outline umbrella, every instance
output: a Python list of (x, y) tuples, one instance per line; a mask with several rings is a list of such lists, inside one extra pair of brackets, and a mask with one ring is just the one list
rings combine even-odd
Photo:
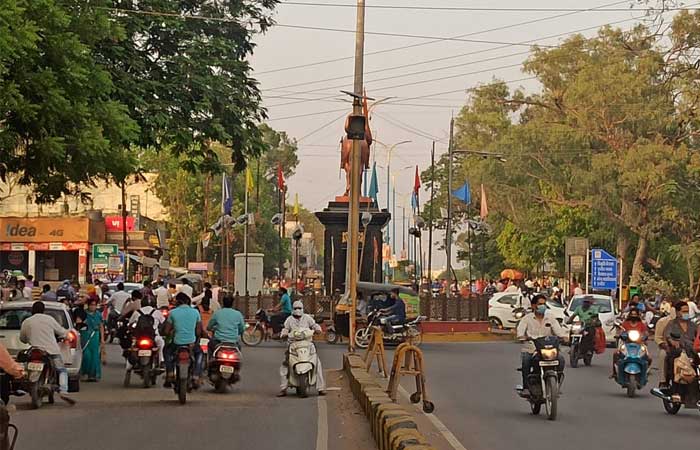
[(524, 277), (523, 273), (513, 269), (506, 269), (501, 272), (501, 278), (503, 279), (520, 280), (524, 278)]

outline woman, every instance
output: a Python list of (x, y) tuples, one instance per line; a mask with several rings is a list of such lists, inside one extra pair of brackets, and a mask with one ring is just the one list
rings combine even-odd
[(212, 291), (209, 289), (205, 289), (204, 296), (197, 308), (199, 310), (201, 318), (202, 326), (205, 330), (211, 317), (213, 312), (211, 309)]
[(80, 332), (83, 352), (81, 370), (81, 374), (87, 381), (91, 382), (98, 381), (101, 377), (101, 353), (104, 346), (104, 324), (101, 314), (97, 311), (98, 299), (94, 297), (88, 298), (88, 310), (85, 316), (84, 326)]

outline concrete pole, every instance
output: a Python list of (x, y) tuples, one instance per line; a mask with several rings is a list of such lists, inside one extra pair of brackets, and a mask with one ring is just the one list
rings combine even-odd
[(447, 273), (448, 289), (447, 296), (451, 298), (452, 288), (452, 269), (451, 262), (452, 252), (451, 253), (452, 242), (452, 172), (454, 119), (451, 119), (450, 124), (450, 133), (448, 149), (448, 175), (447, 198), (447, 214), (446, 239)]

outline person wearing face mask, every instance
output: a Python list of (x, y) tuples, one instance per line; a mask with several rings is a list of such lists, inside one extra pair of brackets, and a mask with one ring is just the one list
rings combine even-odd
[[(530, 372), (535, 351), (535, 347), (532, 340), (542, 337), (555, 335), (564, 341), (568, 341), (568, 334), (561, 326), (555, 318), (546, 315), (547, 308), (546, 303), (546, 296), (543, 294), (535, 294), (531, 300), (531, 306), (533, 311), (524, 316), (520, 321), (517, 328), (517, 339), (523, 341), (521, 352), (521, 357), (523, 384), (523, 391), (524, 395), (528, 395), (527, 382), (527, 378)], [(565, 361), (561, 351), (558, 356), (559, 365), (557, 370), (561, 373), (564, 369), (565, 365)]]
[(681, 301), (675, 304), (676, 318), (669, 322), (664, 331), (664, 339), (666, 343), (667, 353), (665, 364), (665, 380), (671, 380), (673, 376), (674, 360), (679, 357), (682, 351), (687, 350), (692, 352), (694, 340), (697, 333), (697, 326), (690, 321), (690, 308), (686, 302)]
[[(322, 331), (321, 327), (315, 321), (311, 315), (304, 314), (302, 301), (295, 301), (293, 305), (292, 315), (285, 320), (283, 328), (281, 332), (281, 337), (287, 337), (294, 329), (308, 329), (313, 330), (318, 333)], [(288, 348), (285, 353), (285, 357), (279, 371), (280, 375), (280, 391), (276, 396), (283, 397), (287, 395), (288, 381)], [(316, 387), (319, 395), (325, 395), (325, 381), (320, 357), (317, 358), (318, 364), (316, 368)]]
[[(630, 310), (626, 319), (621, 325), (621, 331), (626, 332), (634, 330), (639, 332), (643, 343), (648, 335), (648, 329), (646, 325), (642, 320), (640, 311), (638, 309), (634, 310)], [(611, 378), (615, 379), (617, 376), (617, 364), (621, 355), (621, 352), (617, 351), (613, 354), (613, 368)], [(648, 363), (647, 367), (651, 367), (652, 360), (646, 353), (645, 357)]]
[(669, 381), (666, 379), (665, 364), (668, 346), (664, 338), (664, 334), (668, 324), (676, 318), (675, 310), (669, 301), (663, 300), (659, 308), (661, 318), (656, 322), (654, 340), (659, 348), (659, 353), (657, 362), (659, 373), (659, 387), (666, 387)]

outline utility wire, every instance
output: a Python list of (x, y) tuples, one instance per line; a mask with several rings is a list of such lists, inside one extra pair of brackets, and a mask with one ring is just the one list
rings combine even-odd
[[(531, 8), (509, 7), (461, 7), (439, 6), (415, 6), (393, 5), (365, 5), (365, 8), (370, 9), (403, 10), (426, 11), (451, 11), (492, 12), (589, 12), (589, 9), (571, 8)], [(651, 12), (682, 11), (695, 11), (700, 9), (700, 8), (679, 7), (665, 8), (633, 8), (612, 8), (598, 9), (598, 11), (605, 12), (626, 12), (630, 11)], [(282, 3), (288, 5), (303, 6), (326, 7), (357, 8), (357, 4), (347, 4), (308, 2), (286, 1)]]

